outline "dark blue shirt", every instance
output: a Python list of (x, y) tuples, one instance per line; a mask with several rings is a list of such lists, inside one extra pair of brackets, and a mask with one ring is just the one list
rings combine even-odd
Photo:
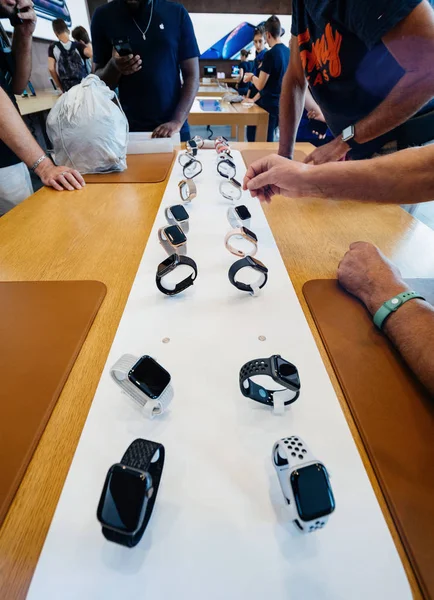
[[(348, 126), (355, 124), (375, 109), (388, 95), (404, 74), (403, 70), (382, 42), (382, 38), (411, 12), (423, 0), (293, 0), (292, 34), (298, 38), (301, 60), (312, 95), (321, 108), (331, 130), (336, 137)], [(351, 152), (353, 158), (369, 157), (387, 142), (397, 138), (393, 131), (363, 145)], [(430, 103), (419, 114), (431, 109)]]
[(261, 68), (264, 57), (267, 51), (268, 50), (264, 49), (260, 52), (257, 52), (254, 61), (253, 68), (253, 72), (255, 76), (258, 76)]
[(113, 38), (129, 38), (134, 54), (140, 55), (143, 61), (141, 70), (132, 75), (122, 76), (119, 83), (119, 98), (128, 119), (131, 131), (151, 131), (159, 125), (172, 119), (180, 98), (181, 87), (180, 62), (200, 56), (191, 20), (185, 8), (179, 4), (165, 0), (154, 0), (154, 12), (145, 40), (140, 30), (145, 31), (149, 21), (149, 11), (145, 12), (134, 19), (122, 0), (115, 0), (97, 9), (92, 20), (91, 29), (95, 64), (105, 66), (112, 56)]
[[(240, 70), (240, 74), (242, 69), (243, 72), (243, 78), (246, 73), (250, 73), (253, 72), (253, 62), (251, 61), (241, 61), (238, 66)], [(248, 94), (247, 93), (249, 89), (249, 84), (244, 82), (242, 79), (237, 86), (238, 92), (242, 95)]]
[(265, 86), (261, 92), (261, 99), (279, 99), (281, 93), (282, 81), (288, 66), (290, 54), (289, 48), (284, 43), (277, 43), (269, 51), (265, 53), (262, 64), (261, 71), (269, 75), (269, 77)]
[[(11, 52), (11, 48), (5, 36), (0, 31), (0, 86), (9, 97), (17, 109), (18, 109), (15, 97), (13, 91), (13, 84), (14, 60)], [(4, 142), (0, 140), (0, 168), (7, 167), (20, 163), (21, 161)]]

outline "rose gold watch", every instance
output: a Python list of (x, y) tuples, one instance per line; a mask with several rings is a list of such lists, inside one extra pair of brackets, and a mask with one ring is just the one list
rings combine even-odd
[[(243, 258), (247, 256), (253, 257), (257, 252), (257, 246), (258, 240), (256, 235), (250, 230), (245, 227), (242, 227), (231, 230), (225, 237), (225, 245), (228, 250), (234, 255)], [(234, 247), (231, 243), (231, 239), (236, 237), (244, 239), (251, 243), (252, 247), (251, 252), (246, 252)]]
[(178, 185), (181, 199), (184, 203), (188, 203), (196, 197), (197, 193), (197, 189), (195, 183), (190, 178), (185, 180), (181, 180)]

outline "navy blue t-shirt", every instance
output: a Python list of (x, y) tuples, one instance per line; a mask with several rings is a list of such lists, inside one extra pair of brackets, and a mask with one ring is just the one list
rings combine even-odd
[[(382, 42), (382, 38), (411, 12), (423, 0), (293, 0), (292, 34), (298, 38), (301, 60), (312, 95), (321, 108), (331, 130), (336, 137), (348, 126), (355, 124), (375, 109), (388, 95), (404, 74), (403, 70)], [(359, 158), (370, 156), (390, 140), (396, 139), (392, 131), (351, 151), (352, 157)], [(427, 112), (434, 103), (430, 103), (419, 112)]]
[(191, 20), (185, 8), (179, 4), (165, 0), (154, 0), (154, 13), (144, 41), (140, 29), (145, 32), (149, 19), (149, 11), (135, 17), (137, 25), (123, 0), (115, 0), (110, 3), (102, 6), (97, 9), (92, 20), (91, 30), (95, 65), (105, 66), (112, 56), (113, 45), (112, 41), (116, 38), (129, 38), (134, 54), (142, 57), (142, 69), (135, 74), (121, 77), (118, 88), (120, 101), (128, 119), (131, 131), (151, 131), (161, 124), (171, 120), (180, 98), (181, 85), (180, 74), (180, 62), (199, 56), (199, 50)]
[(281, 93), (282, 81), (288, 66), (290, 54), (289, 48), (284, 43), (277, 43), (269, 51), (265, 53), (262, 64), (261, 71), (269, 75), (267, 82), (261, 93), (261, 99), (279, 99)]
[(267, 51), (268, 50), (264, 49), (261, 51), (256, 53), (256, 56), (254, 60), (253, 67), (253, 72), (255, 76), (258, 76), (261, 68), (264, 57)]
[[(242, 69), (244, 74), (253, 72), (253, 62), (251, 61), (241, 61), (238, 66), (240, 70), (240, 74)], [(249, 88), (249, 84), (242, 81), (238, 84), (238, 91), (241, 95), (245, 95), (247, 92)]]

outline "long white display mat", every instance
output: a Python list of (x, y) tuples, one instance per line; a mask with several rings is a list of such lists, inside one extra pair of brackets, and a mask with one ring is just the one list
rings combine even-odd
[[(178, 183), (183, 174), (176, 162), (79, 443), (28, 596), (32, 600), (145, 598), (155, 600), (242, 600), (399, 599), (412, 598), (406, 576), (341, 409), (259, 203), (245, 193), (242, 200), (252, 212), (251, 228), (259, 238), (258, 258), (269, 267), (269, 282), (258, 298), (236, 290), (228, 281), (228, 269), (236, 259), (225, 249), (223, 239), (229, 228), (225, 213), (230, 203), (219, 195), (215, 151), (200, 152), (204, 172), (195, 179), (199, 195), (187, 208), (190, 214), (188, 253), (198, 263), (199, 275), (195, 285), (180, 296), (170, 298), (160, 294), (155, 285), (156, 267), (166, 256), (157, 239), (157, 228), (165, 224), (164, 207), (179, 202)], [(129, 444), (138, 437), (161, 442), (166, 446), (166, 463), (153, 515), (141, 543), (134, 549), (124, 548), (104, 540), (95, 513), (108, 467), (119, 461)], [(330, 471), (337, 507), (324, 530), (304, 536), (289, 522), (279, 483), (270, 456), (275, 440), (295, 434), (301, 436)], [(144, 419), (138, 406), (120, 391), (109, 375), (109, 367), (124, 353), (153, 355), (171, 374), (175, 395), (168, 413), (151, 421)], [(298, 365), (303, 389), (299, 400), (281, 417), (241, 395), (238, 382), (239, 368), (250, 359), (278, 354)], [(234, 152), (240, 181), (246, 171), (240, 154)], [(144, 185), (143, 202), (147, 201)]]

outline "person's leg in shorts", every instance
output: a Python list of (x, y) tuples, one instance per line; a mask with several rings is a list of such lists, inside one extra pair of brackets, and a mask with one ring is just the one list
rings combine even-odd
[(0, 217), (33, 194), (33, 189), (30, 176), (28, 169), (24, 163), (19, 164), (7, 167), (0, 168)]

